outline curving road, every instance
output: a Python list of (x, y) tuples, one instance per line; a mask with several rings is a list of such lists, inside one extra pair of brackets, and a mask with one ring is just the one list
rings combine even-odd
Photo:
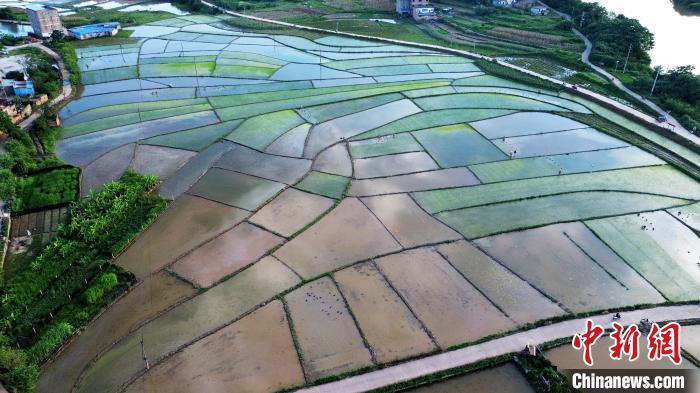
[[(514, 334), (479, 344), (407, 362), (379, 370), (351, 377), (334, 382), (299, 390), (296, 392), (313, 393), (348, 393), (363, 392), (388, 386), (474, 363), (499, 356), (524, 350), (527, 344), (539, 344), (569, 337), (581, 332), (585, 326), (586, 317), (553, 324)], [(624, 325), (631, 325), (645, 318), (655, 321), (676, 321), (691, 320), (700, 318), (700, 305), (687, 305), (685, 306), (671, 306), (632, 311), (622, 313), (622, 317), (618, 322)], [(612, 328), (611, 314), (590, 317), (594, 322), (607, 328)]]
[[(660, 115), (666, 117), (666, 124), (670, 125), (671, 130), (697, 144), (700, 144), (700, 138), (699, 138), (684, 128), (682, 124), (660, 107), (653, 102), (648, 100), (643, 96), (629, 89), (616, 77), (604, 69), (590, 62), (590, 57), (593, 47), (592, 42), (583, 34), (575, 28), (572, 28), (573, 33), (583, 40), (587, 48), (582, 52), (581, 57), (582, 62), (590, 67), (599, 74), (603, 76), (614, 84), (618, 88), (630, 96), (645, 103), (649, 107)], [(572, 20), (570, 15), (554, 9), (541, 1), (539, 3), (550, 8), (553, 12), (567, 20)]]
[[(62, 81), (62, 92), (48, 104), (52, 106), (57, 104), (71, 96), (73, 89), (69, 81), (70, 76), (60, 55), (51, 49), (45, 46), (41, 43), (30, 43), (32, 44), (27, 44), (10, 47), (6, 47), (8, 51), (29, 47), (35, 47), (47, 53), (58, 65)], [(40, 111), (35, 111), (28, 118), (22, 121), (19, 125), (22, 130), (26, 130), (30, 128), (34, 121), (40, 116)]]

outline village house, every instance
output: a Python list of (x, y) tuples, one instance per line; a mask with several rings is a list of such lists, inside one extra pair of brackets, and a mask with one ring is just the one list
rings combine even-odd
[(396, 0), (396, 12), (402, 15), (411, 15), (418, 22), (434, 20), (438, 18), (434, 7), (430, 4), (429, 0)]

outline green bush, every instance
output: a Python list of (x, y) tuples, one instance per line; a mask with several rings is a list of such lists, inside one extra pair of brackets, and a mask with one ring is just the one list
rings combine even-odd
[(112, 289), (118, 285), (118, 279), (116, 273), (104, 273), (98, 277), (95, 283), (86, 290), (83, 295), (85, 302), (89, 304), (94, 304), (100, 301), (106, 293), (110, 292)]
[(17, 211), (35, 209), (64, 204), (77, 200), (79, 191), (79, 176), (80, 170), (77, 168), (63, 168), (45, 172), (18, 179), (17, 186), (17, 192), (18, 198), (21, 202), (14, 207)]
[(21, 393), (33, 393), (36, 389), (36, 381), (38, 377), (39, 369), (35, 364), (27, 364), (27, 365), (13, 369), (4, 374), (0, 375), (7, 389)]
[(43, 335), (40, 340), (35, 343), (27, 352), (28, 357), (36, 364), (40, 364), (47, 358), (69, 337), (73, 334), (74, 328), (70, 324), (61, 322), (63, 323), (58, 323), (49, 328)]

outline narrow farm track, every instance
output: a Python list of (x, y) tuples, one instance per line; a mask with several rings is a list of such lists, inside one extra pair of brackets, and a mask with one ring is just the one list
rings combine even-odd
[[(370, 391), (463, 366), (510, 353), (520, 352), (529, 344), (540, 344), (572, 336), (582, 331), (588, 318), (581, 318), (557, 323), (518, 333), (468, 347), (415, 360), (330, 383), (299, 390), (296, 392), (313, 393), (331, 392), (336, 393), (350, 393)], [(700, 306), (696, 305), (659, 307), (622, 313), (621, 323), (625, 325), (632, 325), (645, 317), (653, 321), (661, 321), (665, 322), (691, 320), (700, 318)], [(610, 328), (612, 320), (610, 314), (605, 314), (589, 318), (597, 324)]]

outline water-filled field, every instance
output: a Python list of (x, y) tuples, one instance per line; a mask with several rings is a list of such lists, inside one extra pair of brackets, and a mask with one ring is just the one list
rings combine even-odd
[[(517, 329), (529, 323), (598, 310), (700, 298), (700, 274), (697, 269), (700, 186), (695, 179), (653, 154), (647, 145), (638, 146), (578, 120), (596, 113), (696, 163), (695, 152), (580, 97), (531, 87), (486, 74), (470, 59), (410, 47), (332, 36), (255, 34), (233, 28), (221, 17), (191, 15), (135, 27), (131, 42), (78, 49), (84, 92), (61, 110), (64, 128), (56, 150), (60, 158), (83, 169), (83, 194), (119, 177), (128, 167), (161, 177), (160, 194), (173, 202), (114, 262), (133, 272), (140, 283), (86, 328), (41, 374), (39, 390), (92, 392), (149, 391), (274, 391), (305, 385), (321, 379), (439, 351)], [(513, 373), (510, 366), (446, 382), (450, 386), (477, 380), (491, 381)], [(143, 353), (149, 358), (150, 370), (144, 368)]]

